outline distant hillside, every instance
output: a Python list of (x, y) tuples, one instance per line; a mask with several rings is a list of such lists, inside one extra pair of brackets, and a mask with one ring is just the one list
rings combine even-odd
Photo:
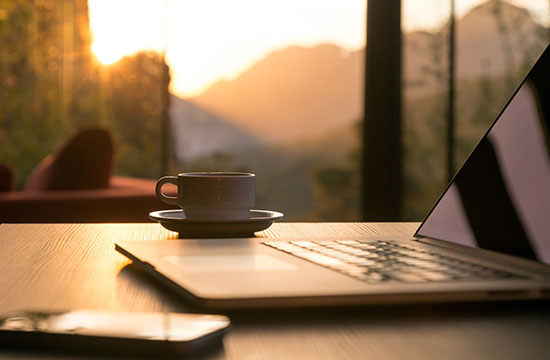
[(518, 66), (531, 66), (542, 52), (541, 45), (546, 44), (548, 40), (548, 31), (534, 20), (526, 9), (514, 6), (504, 1), (492, 0), (473, 9), (457, 22), (457, 46), (459, 65), (457, 69), (459, 77), (476, 78), (483, 75), (492, 74), (501, 74), (505, 71)]
[(351, 163), (351, 152), (358, 149), (359, 141), (358, 127), (348, 123), (328, 134), (304, 141), (281, 145), (269, 145), (250, 151), (233, 152), (226, 162), (217, 162), (215, 157), (208, 157), (198, 158), (187, 164), (189, 169), (200, 171), (253, 171), (256, 175), (256, 207), (262, 209), (271, 209), (284, 212), (286, 221), (296, 221), (310, 219), (315, 210), (321, 206), (320, 200), (315, 197), (314, 190), (316, 183), (316, 173), (319, 169), (344, 164)]
[(233, 123), (249, 131), (262, 140), (273, 143), (282, 142), (291, 142), (307, 136), (317, 136), (330, 128), (357, 120), (361, 112), (360, 94), (363, 81), (361, 76), (363, 64), (362, 56), (360, 52), (345, 53), (336, 45), (320, 45), (313, 48), (293, 47), (274, 52), (249, 69), (234, 81), (218, 83), (191, 101), (227, 119)]

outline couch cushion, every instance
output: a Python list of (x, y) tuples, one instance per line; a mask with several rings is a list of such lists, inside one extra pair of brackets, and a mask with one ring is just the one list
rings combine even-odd
[[(167, 205), (158, 200), (155, 193), (155, 180), (138, 179), (114, 176), (111, 180), (111, 185), (105, 189), (76, 190), (66, 191), (16, 191), (0, 193), (0, 223), (88, 223), (92, 222), (103, 223), (140, 222), (150, 222), (148, 215), (152, 211), (176, 208), (176, 206)], [(170, 188), (164, 191), (173, 196), (177, 193), (174, 188)]]
[(24, 187), (24, 191), (61, 190), (99, 189), (108, 187), (113, 165), (113, 143), (108, 132), (100, 128), (89, 128), (81, 131), (72, 137), (53, 154), (45, 158), (31, 173)]

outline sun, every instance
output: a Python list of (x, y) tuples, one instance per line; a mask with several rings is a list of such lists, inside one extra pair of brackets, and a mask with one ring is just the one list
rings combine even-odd
[(105, 65), (109, 65), (121, 59), (124, 55), (120, 50), (108, 43), (102, 43), (94, 42), (91, 47), (93, 52), (96, 56), (99, 62)]
[(163, 3), (157, 0), (118, 0), (114, 1), (96, 0), (88, 1), (90, 25), (93, 38), (91, 49), (101, 63), (106, 65), (111, 64), (119, 60), (124, 56), (131, 55), (143, 50), (159, 51), (163, 48), (164, 40), (163, 34), (165, 17), (163, 13), (166, 9)]

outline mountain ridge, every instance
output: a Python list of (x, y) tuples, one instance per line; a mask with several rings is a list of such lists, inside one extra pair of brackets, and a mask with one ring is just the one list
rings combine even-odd
[[(281, 142), (297, 140), (305, 134), (318, 135), (327, 127), (338, 125), (341, 118), (356, 120), (360, 113), (360, 101), (354, 94), (360, 92), (362, 80), (354, 76), (359, 72), (362, 62), (357, 52), (345, 54), (336, 45), (323, 44), (310, 48), (295, 46), (274, 52), (254, 65), (235, 80), (216, 84), (199, 96), (189, 100), (219, 115), (240, 126), (249, 130), (257, 137), (266, 142)], [(334, 101), (326, 101), (329, 97)]]

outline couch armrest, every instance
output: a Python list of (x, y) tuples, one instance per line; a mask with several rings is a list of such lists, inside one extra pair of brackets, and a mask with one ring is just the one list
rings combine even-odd
[(11, 166), (6, 163), (0, 163), (0, 192), (4, 192), (11, 191), (13, 188), (13, 171), (11, 167)]

